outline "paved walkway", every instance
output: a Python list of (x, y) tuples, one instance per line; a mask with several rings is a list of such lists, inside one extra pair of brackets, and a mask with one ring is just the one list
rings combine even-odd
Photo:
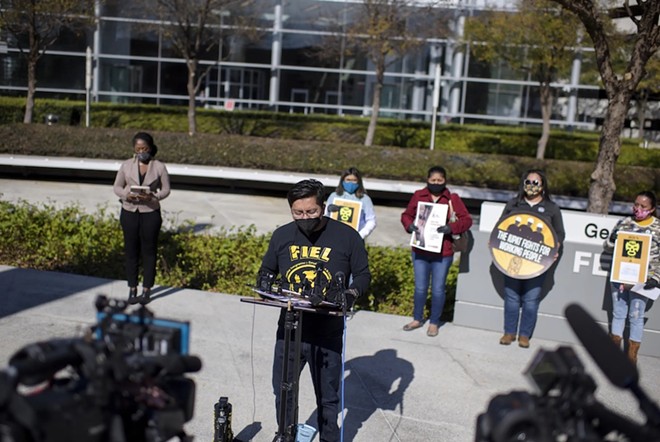
[[(426, 337), (424, 329), (404, 333), (401, 328), (410, 318), (359, 311), (347, 324), (345, 408), (345, 441), (470, 442), (474, 440), (476, 419), (494, 395), (515, 389), (530, 391), (530, 386), (522, 373), (539, 348), (554, 349), (561, 343), (534, 339), (531, 349), (499, 346), (499, 333), (445, 324), (436, 338)], [(204, 368), (194, 376), (198, 386), (195, 417), (186, 427), (200, 442), (213, 439), (213, 405), (220, 396), (228, 396), (233, 406), (233, 430), (242, 441), (271, 442), (276, 430), (274, 403), (270, 378), (277, 309), (245, 303), (236, 296), (170, 287), (157, 287), (150, 308), (160, 317), (191, 321), (191, 352), (202, 357)], [(3, 301), (0, 306), (0, 361), (5, 361), (21, 346), (38, 340), (79, 335), (84, 327), (93, 323), (95, 315), (93, 303), (97, 293), (122, 299), (127, 295), (125, 282), (69, 274), (0, 267), (0, 284)], [(192, 219), (197, 225), (215, 228), (234, 226), (237, 212), (243, 224), (255, 224), (258, 231), (269, 231), (276, 225), (288, 222), (288, 209), (284, 199), (177, 191), (163, 203), (167, 217)], [(49, 201), (56, 206), (76, 201), (93, 211), (100, 204), (118, 207), (116, 199), (108, 186), (0, 180), (0, 192), (5, 200)], [(640, 420), (638, 406), (631, 394), (611, 386), (580, 347), (577, 352), (598, 385), (596, 396), (614, 410)], [(405, 244), (407, 237), (397, 223), (401, 208), (377, 208), (379, 225), (369, 241), (395, 245)], [(657, 358), (641, 356), (639, 364), (642, 374), (642, 385), (655, 401), (660, 401), (660, 365)], [(306, 368), (301, 377), (300, 420), (305, 422), (313, 413), (315, 408), (309, 373)]]
[[(498, 344), (499, 333), (445, 324), (436, 338), (426, 337), (424, 328), (409, 333), (400, 330), (409, 318), (359, 311), (347, 324), (345, 394), (346, 420), (344, 441), (469, 442), (474, 441), (475, 421), (494, 395), (516, 390), (531, 390), (522, 372), (539, 348), (554, 349), (559, 343), (534, 339), (530, 350), (516, 346), (504, 347)], [(197, 441), (211, 441), (213, 437), (213, 405), (220, 396), (227, 396), (233, 406), (233, 430), (242, 441), (270, 442), (277, 431), (270, 375), (277, 315), (277, 309), (240, 302), (236, 296), (185, 289), (158, 287), (150, 307), (158, 317), (191, 321), (191, 353), (202, 357), (203, 370), (193, 376), (198, 386), (194, 419), (186, 427)], [(0, 305), (0, 361), (5, 361), (22, 345), (52, 338), (80, 336), (84, 327), (93, 323), (95, 315), (93, 303), (97, 293), (122, 299), (126, 296), (125, 282), (67, 274), (21, 269), (0, 266), (0, 285), (3, 291), (3, 301)], [(607, 383), (581, 348), (575, 349), (599, 385), (596, 396), (614, 409), (630, 416), (639, 416), (638, 408), (630, 393), (616, 389)], [(655, 401), (660, 400), (660, 365), (657, 358), (641, 357), (642, 384)], [(313, 413), (315, 408), (309, 373), (306, 368), (301, 377), (300, 396), (300, 419), (305, 422)]]
[[(210, 230), (235, 228), (239, 226), (254, 225), (258, 233), (271, 232), (275, 227), (289, 222), (291, 217), (286, 198), (216, 192), (204, 192), (174, 189), (168, 198), (162, 201), (162, 210), (166, 228), (188, 221), (192, 222), (198, 230), (206, 229)], [(47, 204), (57, 207), (61, 207), (76, 204), (93, 214), (101, 207), (106, 207), (118, 215), (120, 208), (117, 197), (113, 193), (111, 183), (107, 185), (46, 181), (0, 179), (0, 199), (15, 202), (21, 200), (36, 204)], [(408, 244), (409, 236), (400, 225), (400, 216), (405, 207), (389, 207), (376, 205), (377, 227), (367, 240), (372, 244), (388, 246), (402, 246)]]

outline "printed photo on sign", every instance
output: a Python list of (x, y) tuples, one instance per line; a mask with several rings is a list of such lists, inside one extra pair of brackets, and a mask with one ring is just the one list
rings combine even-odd
[(551, 225), (532, 213), (516, 213), (505, 218), (498, 223), (490, 234), (489, 247), (495, 266), (506, 275), (516, 279), (530, 279), (543, 273), (551, 267), (558, 252), (559, 245), (556, 239), (556, 234)]
[(362, 202), (338, 198), (337, 198), (331, 203), (338, 206), (339, 210), (337, 211), (330, 212), (330, 217), (341, 222), (351, 226), (356, 230), (358, 230), (362, 207)]
[(635, 284), (645, 282), (647, 277), (652, 235), (644, 233), (618, 232), (612, 259), (612, 269), (610, 279), (613, 282), (628, 284)]
[(437, 228), (446, 224), (448, 209), (448, 205), (444, 204), (436, 204), (424, 202), (418, 202), (417, 214), (414, 223), (418, 230), (411, 233), (410, 245), (417, 248), (437, 253), (441, 252), (444, 234), (437, 232)]

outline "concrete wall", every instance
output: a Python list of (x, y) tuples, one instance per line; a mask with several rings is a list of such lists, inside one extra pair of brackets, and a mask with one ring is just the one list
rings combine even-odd
[[(600, 267), (600, 256), (603, 242), (620, 217), (598, 215), (562, 210), (563, 218), (566, 229), (566, 238), (562, 254), (556, 267), (550, 268), (544, 289), (544, 297), (540, 305), (539, 315), (534, 337), (574, 343), (579, 343), (564, 316), (564, 308), (571, 303), (579, 303), (599, 322), (609, 329), (611, 317), (611, 300), (607, 273)], [(480, 225), (472, 231), (474, 240), (469, 253), (463, 256), (457, 286), (457, 298), (454, 315), (454, 324), (497, 331), (503, 331), (503, 276), (492, 264), (491, 254), (487, 246), (488, 238), (505, 205), (498, 203), (484, 203), (481, 208)], [(645, 331), (640, 353), (660, 357), (660, 308), (652, 309), (653, 301), (647, 304)]]

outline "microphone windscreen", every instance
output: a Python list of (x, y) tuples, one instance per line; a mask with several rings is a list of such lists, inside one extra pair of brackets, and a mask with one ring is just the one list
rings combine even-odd
[(582, 344), (611, 383), (621, 388), (627, 388), (638, 383), (638, 373), (636, 368), (623, 352), (619, 349), (601, 326), (580, 306), (576, 304), (569, 304), (565, 310), (565, 315), (572, 329)]
[(338, 271), (335, 275), (335, 279), (337, 287), (342, 290), (346, 288), (346, 278), (344, 272), (340, 271)]
[(145, 357), (140, 355), (138, 358), (138, 362), (136, 365), (144, 367), (152, 376), (163, 370), (170, 375), (181, 375), (187, 373), (197, 372), (201, 369), (202, 365), (201, 359), (197, 356), (183, 355), (174, 355), (152, 356)]

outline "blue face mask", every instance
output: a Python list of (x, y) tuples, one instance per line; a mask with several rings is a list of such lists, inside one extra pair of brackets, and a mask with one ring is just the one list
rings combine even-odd
[(354, 182), (350, 182), (342, 181), (342, 186), (346, 192), (350, 194), (354, 194), (358, 189), (359, 188), (359, 184)]

